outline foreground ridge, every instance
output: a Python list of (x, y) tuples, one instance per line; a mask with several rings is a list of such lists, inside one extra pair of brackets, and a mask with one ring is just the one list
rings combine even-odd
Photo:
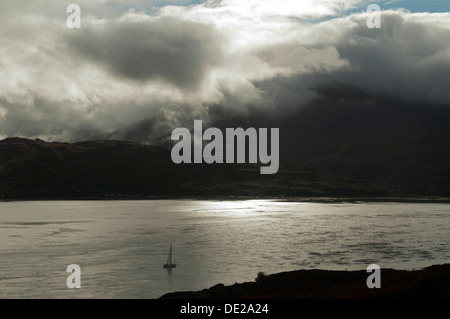
[(435, 265), (419, 270), (405, 270), (381, 269), (381, 289), (369, 289), (366, 284), (366, 280), (369, 274), (365, 270), (357, 271), (304, 270), (300, 270), (267, 275), (259, 274), (255, 282), (247, 282), (226, 286), (219, 284), (208, 289), (194, 292), (174, 292), (163, 295), (159, 299), (369, 299), (373, 298), (392, 299), (412, 298), (429, 299), (450, 299), (450, 264)]

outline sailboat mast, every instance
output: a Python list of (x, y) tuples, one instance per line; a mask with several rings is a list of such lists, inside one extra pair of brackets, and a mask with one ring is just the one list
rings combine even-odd
[(168, 257), (167, 262), (167, 264), (170, 264), (168, 265), (172, 264), (172, 244), (171, 244)]

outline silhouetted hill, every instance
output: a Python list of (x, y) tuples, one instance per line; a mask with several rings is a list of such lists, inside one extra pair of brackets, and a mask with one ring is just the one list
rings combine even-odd
[(388, 269), (381, 269), (381, 289), (369, 289), (365, 283), (370, 274), (363, 270), (357, 271), (301, 270), (262, 276), (258, 276), (256, 281), (225, 286), (221, 283), (211, 288), (193, 292), (176, 292), (163, 295), (160, 299), (182, 299), (186, 300), (199, 299), (232, 299), (236, 300), (249, 299), (261, 299), (265, 300), (276, 299), (400, 299), (450, 299), (450, 264), (432, 266), (419, 270), (412, 271)]
[(255, 110), (245, 117), (234, 117), (214, 124), (219, 127), (280, 127), (280, 165), (295, 163), (318, 169), (324, 173), (367, 181), (392, 189), (396, 194), (409, 195), (450, 196), (450, 105), (434, 105), (400, 101), (382, 96), (368, 95), (353, 88), (345, 87), (337, 85), (317, 89), (319, 97), (301, 109), (284, 117), (276, 116), (269, 117)]
[[(446, 105), (423, 105), (398, 101), (384, 97), (369, 96), (354, 89), (337, 85), (318, 89), (319, 98), (296, 112), (289, 112), (290, 116), (269, 116), (254, 110), (244, 117), (228, 116), (227, 120), (218, 121), (212, 125), (223, 130), (229, 127), (280, 128), (280, 169), (275, 175), (260, 175), (260, 164), (173, 164), (170, 155), (170, 135), (165, 135), (155, 141), (161, 146), (150, 146), (132, 142), (109, 140), (97, 140), (74, 143), (49, 143), (38, 139), (8, 138), (0, 142), (0, 198), (135, 198), (152, 196), (189, 197), (221, 196), (318, 197), (432, 196), (437, 197), (450, 196), (450, 107)], [(134, 136), (144, 136), (153, 122), (144, 120), (132, 130)]]
[(163, 147), (143, 145), (137, 143), (121, 141), (101, 140), (72, 143), (50, 143), (39, 140), (32, 140), (20, 138), (8, 138), (0, 142), (0, 197), (7, 199), (57, 198), (135, 198), (153, 196), (191, 197), (224, 196), (390, 196), (390, 190), (373, 184), (323, 173), (315, 169), (298, 165), (285, 165), (274, 175), (260, 175), (260, 164), (185, 164), (177, 165), (172, 162), (169, 149)]
[[(419, 193), (429, 195), (448, 195), (450, 191), (450, 105), (421, 105), (417, 103), (407, 103), (381, 97), (367, 96), (359, 92), (344, 91), (340, 88), (331, 88), (322, 93), (324, 98), (315, 102), (282, 124), (284, 135), (281, 140), (292, 147), (282, 147), (286, 152), (281, 158), (285, 160), (291, 160), (315, 167), (332, 174), (366, 180), (383, 185), (396, 185), (401, 193)], [(343, 92), (352, 97), (346, 97)]]

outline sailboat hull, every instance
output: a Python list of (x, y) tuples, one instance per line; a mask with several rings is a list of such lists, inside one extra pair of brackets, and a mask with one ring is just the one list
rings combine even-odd
[(172, 268), (176, 268), (176, 264), (164, 264), (163, 267), (166, 268), (171, 269)]

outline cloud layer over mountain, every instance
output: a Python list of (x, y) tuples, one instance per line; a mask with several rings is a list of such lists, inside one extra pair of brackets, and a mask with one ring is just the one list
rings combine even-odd
[(47, 0), (25, 5), (23, 1), (3, 0), (0, 7), (0, 137), (15, 136), (70, 141), (104, 136), (133, 139), (129, 132), (141, 126), (139, 140), (149, 142), (177, 126), (192, 125), (193, 119), (218, 120), (221, 114), (245, 114), (254, 109), (268, 115), (287, 116), (317, 96), (316, 88), (336, 83), (351, 86), (369, 94), (417, 102), (423, 104), (450, 104), (450, 13), (412, 13), (402, 10), (387, 10), (382, 12), (381, 29), (369, 29), (366, 23), (368, 15), (362, 11), (351, 10), (365, 1), (272, 1), (247, 1), (227, 0), (202, 3), (147, 1), (79, 1), (82, 11), (82, 29), (67, 29), (65, 22), (69, 14), (61, 1)]

